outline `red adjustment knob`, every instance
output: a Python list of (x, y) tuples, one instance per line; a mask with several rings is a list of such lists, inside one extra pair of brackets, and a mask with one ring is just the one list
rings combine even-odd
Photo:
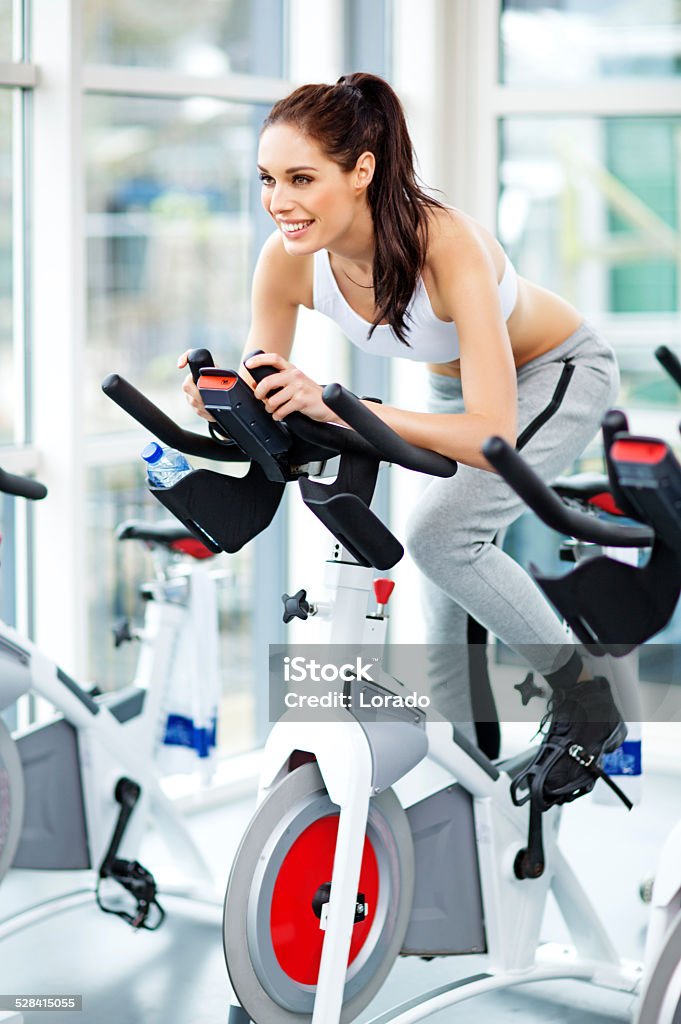
[(378, 605), (386, 605), (394, 589), (395, 585), (394, 581), (386, 578), (373, 580), (373, 587)]

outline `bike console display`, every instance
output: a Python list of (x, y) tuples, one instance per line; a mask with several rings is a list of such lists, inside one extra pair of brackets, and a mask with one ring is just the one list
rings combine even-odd
[(286, 457), (292, 446), (293, 440), (290, 432), (283, 424), (276, 421), (268, 414), (262, 402), (255, 397), (250, 386), (234, 371), (205, 366), (200, 372), (197, 383), (205, 408), (214, 416), (221, 429), (240, 446), (243, 452), (259, 463), (268, 479), (274, 481), (284, 481), (290, 478)]
[(620, 487), (625, 489), (629, 503), (637, 513), (637, 518), (653, 526), (656, 534), (674, 551), (681, 550), (681, 466), (668, 444), (660, 439), (624, 434), (617, 434), (609, 453), (609, 458)]

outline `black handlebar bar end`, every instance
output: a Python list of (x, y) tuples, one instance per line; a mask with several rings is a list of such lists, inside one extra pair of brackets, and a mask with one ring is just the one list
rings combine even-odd
[(343, 393), (344, 390), (340, 384), (336, 382), (324, 385), (322, 396), (325, 403), (331, 406), (333, 402), (338, 400)]
[(116, 388), (120, 380), (119, 374), (115, 373), (109, 373), (104, 379), (101, 384), (101, 388), (104, 393), (108, 395)]
[(482, 446), (482, 453), (487, 460), (494, 466), (494, 460), (500, 456), (503, 452), (506, 444), (503, 439), (495, 435), (487, 439)]
[(611, 441), (615, 433), (628, 431), (628, 421), (626, 415), (622, 410), (616, 409), (611, 409), (605, 415), (602, 421), (602, 428), (608, 436), (608, 440)]
[(198, 348), (190, 350), (187, 356), (187, 362), (195, 384), (198, 382), (202, 369), (207, 368), (214, 367), (214, 361), (211, 352), (204, 348)]
[(258, 348), (248, 353), (244, 356), (243, 361), (244, 365), (252, 358), (259, 355), (263, 354), (264, 350)]
[(28, 477), (9, 473), (0, 468), (0, 492), (33, 501), (44, 499), (48, 494), (47, 488), (40, 482)]

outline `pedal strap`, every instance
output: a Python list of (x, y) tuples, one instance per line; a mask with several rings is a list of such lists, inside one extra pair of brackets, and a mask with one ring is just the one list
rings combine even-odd
[[(101, 868), (96, 890), (96, 903), (102, 911), (118, 916), (136, 930), (141, 929), (153, 931), (160, 927), (165, 917), (165, 912), (157, 899), (157, 887), (153, 875), (137, 861), (131, 861), (117, 858), (111, 861), (103, 874)], [(100, 891), (101, 882), (108, 879), (116, 883), (132, 896), (135, 906), (134, 913), (111, 905), (107, 906), (102, 898)]]
[(594, 756), (585, 754), (584, 749), (580, 744), (572, 744), (568, 750), (568, 754), (597, 779), (602, 779), (608, 786), (613, 791), (630, 811), (633, 807), (633, 803), (626, 794), (600, 766)]
[[(600, 777), (631, 811), (633, 805), (629, 798), (601, 767), (596, 756), (587, 753), (582, 745), (573, 742), (566, 748), (564, 744), (549, 741), (540, 748), (536, 761), (511, 782), (511, 797), (514, 804), (519, 807), (529, 801), (530, 806), (528, 840), (527, 847), (519, 851), (514, 866), (516, 877), (523, 879), (541, 877), (545, 866), (542, 827), (542, 814), (553, 805), (572, 801), (577, 797), (589, 792)], [(568, 756), (578, 763), (593, 780), (577, 786), (577, 781), (570, 783), (571, 791), (546, 795), (544, 791), (545, 782), (549, 771), (562, 756)], [(520, 784), (525, 782), (527, 789), (525, 793)]]

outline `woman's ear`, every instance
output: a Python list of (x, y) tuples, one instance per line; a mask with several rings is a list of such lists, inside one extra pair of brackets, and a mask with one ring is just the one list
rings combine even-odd
[(355, 188), (359, 191), (363, 191), (368, 187), (374, 176), (376, 163), (374, 154), (370, 151), (366, 151), (359, 156), (354, 169), (354, 180)]

